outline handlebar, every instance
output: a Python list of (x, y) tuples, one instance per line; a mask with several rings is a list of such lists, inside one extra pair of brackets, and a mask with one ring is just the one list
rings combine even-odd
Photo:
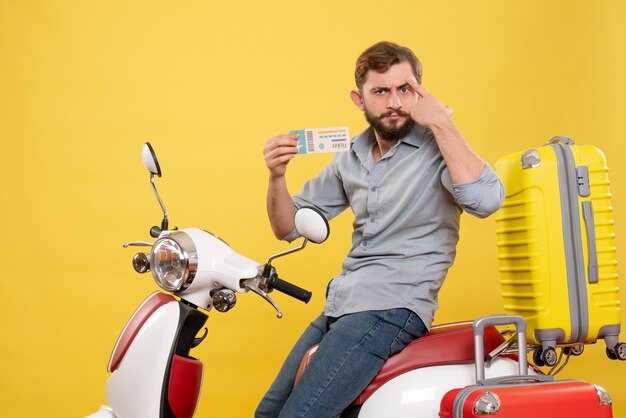
[(270, 289), (274, 289), (288, 295), (305, 303), (308, 303), (312, 296), (312, 292), (306, 290), (284, 280), (280, 279), (277, 275), (273, 274), (270, 278), (268, 282), (268, 286)]
[(275, 289), (299, 300), (308, 303), (313, 293), (283, 280), (278, 277), (274, 268), (268, 263), (259, 271), (259, 275), (253, 278), (248, 278), (243, 281), (242, 286), (260, 296), (273, 306), (277, 313), (278, 318), (282, 318), (282, 313), (274, 301), (269, 297), (268, 293)]

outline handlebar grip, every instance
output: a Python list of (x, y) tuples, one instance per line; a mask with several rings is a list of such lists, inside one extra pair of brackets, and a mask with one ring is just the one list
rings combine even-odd
[(281, 279), (274, 275), (270, 280), (270, 287), (276, 290), (286, 294), (303, 302), (308, 303), (311, 298), (312, 293), (295, 285)]

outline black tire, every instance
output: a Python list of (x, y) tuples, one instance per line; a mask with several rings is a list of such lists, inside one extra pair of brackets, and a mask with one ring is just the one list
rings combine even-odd
[(584, 346), (581, 345), (579, 346), (564, 347), (563, 350), (563, 354), (566, 355), (580, 356), (583, 352), (584, 350)]
[(555, 348), (549, 347), (541, 353), (541, 359), (545, 365), (551, 367), (555, 365), (556, 365), (558, 358)]
[(607, 347), (606, 350), (607, 357), (612, 360), (617, 360), (617, 356), (614, 350)]
[(626, 343), (618, 343), (614, 348), (613, 350), (616, 356), (616, 358), (623, 361), (626, 360)]
[(537, 347), (533, 352), (533, 361), (536, 366), (541, 367), (545, 366), (545, 364), (542, 358), (542, 347)]

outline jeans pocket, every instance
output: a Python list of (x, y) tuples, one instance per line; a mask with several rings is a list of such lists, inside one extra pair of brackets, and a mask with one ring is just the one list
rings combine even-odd
[(423, 335), (427, 332), (425, 325), (419, 316), (415, 312), (410, 312), (403, 327), (399, 330), (398, 334), (390, 346), (390, 356), (395, 354), (403, 349), (407, 344)]

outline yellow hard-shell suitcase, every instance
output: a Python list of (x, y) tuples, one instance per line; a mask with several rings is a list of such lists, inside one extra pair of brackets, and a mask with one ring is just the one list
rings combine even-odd
[(497, 241), (500, 277), (505, 312), (524, 316), (528, 322), (528, 342), (541, 346), (535, 350), (534, 361), (540, 365), (555, 365), (557, 358), (555, 349), (558, 345), (575, 354), (582, 353), (582, 345), (600, 339), (606, 340), (608, 358), (626, 360), (626, 344), (618, 342), (620, 330), (620, 307), (614, 233), (607, 164), (603, 153), (597, 147), (575, 144), (570, 138), (556, 136), (543, 146), (503, 157), (496, 163), (496, 171), (506, 187), (506, 197), (503, 206), (496, 216)]

